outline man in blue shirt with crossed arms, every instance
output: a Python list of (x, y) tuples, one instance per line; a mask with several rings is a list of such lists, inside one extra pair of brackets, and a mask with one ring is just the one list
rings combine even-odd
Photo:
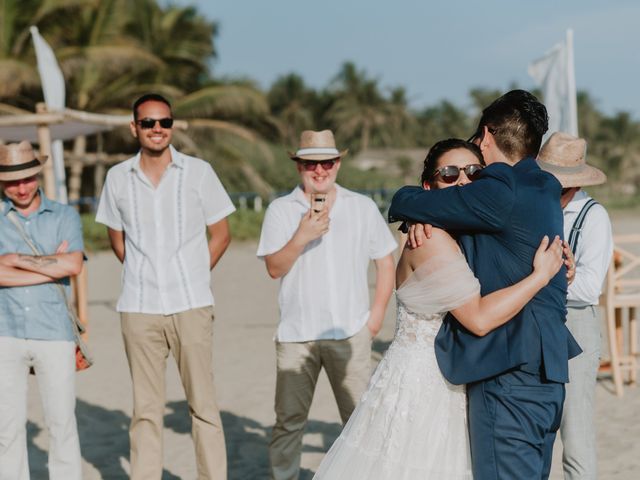
[[(69, 295), (69, 277), (80, 273), (83, 261), (83, 243), (80, 217), (73, 208), (47, 199), (38, 185), (38, 175), (47, 157), (36, 157), (30, 143), (24, 142), (0, 146), (0, 186), (2, 190), (0, 205), (0, 337), (0, 480), (29, 480), (26, 438), (28, 372), (32, 368), (36, 375), (49, 435), (49, 450), (48, 467), (50, 480), (80, 480), (82, 475), (80, 450), (75, 415), (75, 341), (65, 299), (55, 282), (61, 282)], [(14, 220), (44, 255), (34, 255)]]

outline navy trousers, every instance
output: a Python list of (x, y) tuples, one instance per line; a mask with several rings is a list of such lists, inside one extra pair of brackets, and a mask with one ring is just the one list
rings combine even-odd
[(520, 371), (512, 371), (487, 380), (466, 385), (469, 402), (469, 429), (474, 480), (533, 480), (548, 479), (550, 471), (554, 439), (560, 424), (565, 393), (564, 384), (544, 381), (539, 375)]

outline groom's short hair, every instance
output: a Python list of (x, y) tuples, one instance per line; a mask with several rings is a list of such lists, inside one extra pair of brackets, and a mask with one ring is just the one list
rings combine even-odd
[(493, 101), (490, 105), (483, 110), (478, 126), (478, 134), (487, 126), (493, 136), (497, 146), (506, 157), (514, 161), (518, 161), (526, 157), (535, 157), (539, 151), (544, 133), (548, 130), (548, 117), (546, 108), (536, 97), (526, 90), (512, 90)]

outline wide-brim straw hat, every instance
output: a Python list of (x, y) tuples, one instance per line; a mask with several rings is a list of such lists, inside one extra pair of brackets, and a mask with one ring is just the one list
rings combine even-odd
[(334, 159), (343, 157), (348, 153), (348, 149), (339, 151), (336, 146), (333, 134), (330, 130), (317, 131), (308, 130), (301, 132), (300, 141), (300, 146), (296, 152), (287, 152), (292, 160), (303, 160), (318, 161)]
[(21, 141), (23, 142), (4, 145), (0, 145), (0, 181), (7, 181), (18, 180), (30, 177), (40, 172), (48, 157), (40, 155), (36, 155), (31, 144), (27, 141)]
[(560, 182), (563, 188), (582, 187), (604, 184), (607, 178), (604, 172), (586, 163), (586, 141), (563, 132), (554, 132), (542, 147), (538, 155), (537, 162), (540, 168), (553, 174)]

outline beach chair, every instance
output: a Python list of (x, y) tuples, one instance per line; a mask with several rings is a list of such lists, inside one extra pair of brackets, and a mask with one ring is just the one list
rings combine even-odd
[[(609, 350), (609, 359), (601, 364), (601, 370), (611, 370), (616, 396), (622, 396), (625, 381), (632, 385), (636, 384), (637, 379), (638, 357), (638, 311), (640, 307), (640, 234), (614, 235), (614, 253), (611, 264), (607, 273), (606, 285), (600, 303), (604, 309), (607, 338)], [(625, 318), (627, 323), (625, 329)]]

